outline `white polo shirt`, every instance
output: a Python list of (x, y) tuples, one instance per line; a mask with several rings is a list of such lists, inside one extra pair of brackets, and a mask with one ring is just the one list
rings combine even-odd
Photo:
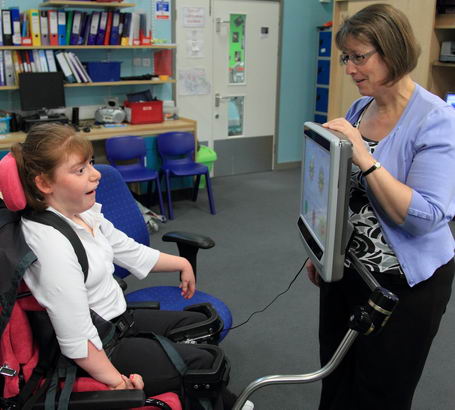
[(95, 204), (91, 209), (79, 215), (93, 230), (93, 235), (80, 226), (50, 207), (48, 209), (63, 217), (74, 229), (86, 250), (89, 266), (89, 272), (85, 283), (81, 267), (71, 244), (62, 234), (53, 227), (22, 218), (22, 227), (26, 242), (39, 259), (25, 273), (24, 280), (36, 299), (47, 311), (55, 331), (59, 345), (63, 354), (68, 357), (74, 359), (87, 357), (88, 353), (87, 341), (91, 341), (98, 349), (102, 349), (102, 343), (90, 316), (89, 309), (92, 309), (104, 319), (109, 320), (122, 314), (127, 306), (121, 289), (113, 276), (114, 262), (128, 270), (139, 279), (144, 279), (159, 259), (159, 251), (138, 243), (114, 227), (101, 213), (101, 204)]

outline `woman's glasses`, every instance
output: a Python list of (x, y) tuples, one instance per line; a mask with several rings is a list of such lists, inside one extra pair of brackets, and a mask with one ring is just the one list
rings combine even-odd
[(369, 57), (376, 53), (378, 51), (374, 49), (364, 54), (350, 54), (342, 53), (340, 56), (340, 64), (347, 65), (350, 60), (354, 65), (355, 65), (359, 66), (365, 64)]

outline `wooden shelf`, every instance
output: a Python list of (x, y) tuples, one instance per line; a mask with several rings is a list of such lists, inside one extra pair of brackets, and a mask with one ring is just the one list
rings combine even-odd
[(44, 46), (0, 46), (0, 50), (15, 50), (54, 49), (82, 49), (86, 50), (91, 49), (175, 49), (177, 45), (173, 44), (158, 44), (154, 45), (127, 46), (117, 45), (111, 45), (107, 46), (101, 45), (97, 46), (87, 45), (66, 45)]
[(440, 67), (455, 68), (455, 62), (451, 63), (442, 62), (438, 61), (434, 61), (432, 64), (432, 66), (436, 67)]
[[(92, 141), (96, 141), (118, 136), (130, 135), (149, 136), (161, 134), (167, 132), (181, 131), (182, 132), (190, 132), (197, 136), (197, 122), (191, 119), (181, 117), (177, 120), (170, 120), (159, 123), (129, 125), (122, 127), (109, 128), (101, 126), (93, 127), (89, 133), (79, 132), (79, 134)], [(22, 142), (25, 140), (26, 134), (21, 131), (6, 134), (4, 138), (0, 138), (0, 150), (8, 150), (15, 142)]]
[(54, 0), (48, 0), (39, 4), (39, 7), (67, 7), (72, 8), (76, 7), (95, 8), (125, 8), (134, 7), (137, 5), (133, 3), (114, 2), (108, 3), (97, 2), (91, 1), (76, 1)]
[(455, 14), (438, 14), (435, 19), (435, 29), (455, 29)]
[[(108, 86), (117, 86), (140, 85), (151, 85), (171, 83), (175, 83), (177, 81), (174, 79), (170, 79), (168, 80), (133, 80), (123, 81), (101, 82), (79, 83), (68, 83), (64, 84), (64, 87), (87, 87)], [(16, 90), (20, 88), (17, 86), (0, 86), (0, 91)]]

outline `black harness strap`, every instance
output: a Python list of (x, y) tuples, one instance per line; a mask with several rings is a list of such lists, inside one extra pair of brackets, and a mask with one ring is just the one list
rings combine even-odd
[(31, 211), (24, 214), (24, 217), (30, 220), (44, 224), (53, 227), (63, 234), (69, 241), (73, 247), (84, 275), (84, 282), (86, 281), (88, 273), (88, 260), (86, 252), (80, 239), (75, 232), (67, 222), (52, 211), (35, 212)]

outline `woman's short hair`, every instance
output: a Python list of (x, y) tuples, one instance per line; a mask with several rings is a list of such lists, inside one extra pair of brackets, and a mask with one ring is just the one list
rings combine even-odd
[(388, 75), (383, 84), (394, 84), (404, 76), (412, 71), (416, 66), (421, 51), (413, 32), (412, 28), (408, 19), (404, 13), (396, 8), (388, 4), (374, 4), (364, 8), (352, 16), (346, 19), (342, 24), (336, 35), (336, 44), (340, 51), (344, 49), (350, 36), (359, 41), (371, 44), (378, 52), (388, 69)]
[(52, 181), (54, 177), (55, 170), (60, 164), (67, 160), (69, 155), (74, 154), (80, 155), (85, 160), (90, 159), (93, 155), (93, 148), (91, 142), (82, 136), (77, 135), (72, 127), (66, 125), (55, 123), (44, 123), (32, 127), (28, 133), (24, 143), (16, 143), (11, 147), (11, 151), (16, 160), (19, 174), (24, 190), (27, 201), (27, 206), (35, 210), (41, 211), (47, 208), (43, 195), (36, 186), (35, 181), (36, 176), (42, 175)]

